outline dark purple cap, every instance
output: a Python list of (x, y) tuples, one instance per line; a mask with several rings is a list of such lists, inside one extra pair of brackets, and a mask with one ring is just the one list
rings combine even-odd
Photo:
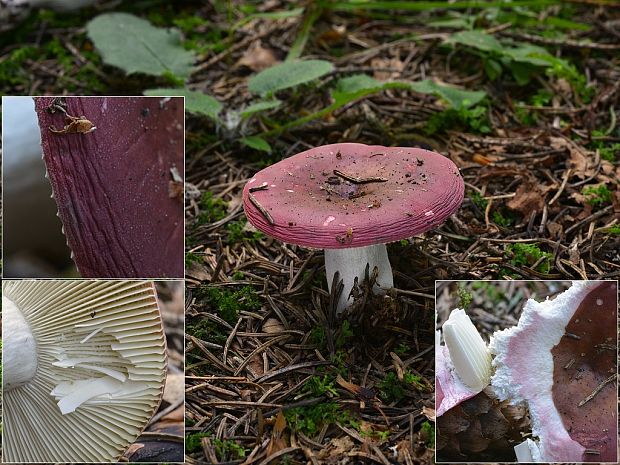
[(178, 278), (184, 276), (184, 227), (182, 181), (176, 197), (171, 191), (172, 171), (176, 170), (182, 179), (184, 170), (183, 131), (184, 123), (183, 100), (179, 98), (129, 97), (66, 97), (66, 113), (77, 117), (84, 116), (98, 128), (91, 133), (52, 133), (49, 127), (61, 130), (68, 123), (62, 111), (54, 107), (55, 100), (50, 97), (35, 98), (35, 107), (38, 114), (44, 159), (67, 241), (82, 277), (97, 278)]
[(464, 183), (457, 167), (451, 160), (437, 153), (417, 148), (372, 146), (354, 143), (339, 143), (315, 148), (295, 155), (262, 170), (249, 180), (243, 191), (244, 209), (249, 220), (257, 229), (284, 242), (322, 249), (330, 249), (358, 247), (401, 240), (434, 228), (459, 208), (464, 196)]

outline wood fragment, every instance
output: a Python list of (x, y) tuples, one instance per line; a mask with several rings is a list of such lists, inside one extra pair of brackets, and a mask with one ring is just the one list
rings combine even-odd
[(584, 405), (591, 400), (608, 384), (615, 380), (617, 376), (615, 373), (608, 378), (597, 386), (594, 390), (594, 391), (578, 404), (579, 408), (580, 407)]
[(387, 178), (377, 177), (365, 177), (367, 178), (356, 177), (346, 174), (341, 171), (337, 170), (333, 170), (334, 174), (346, 180), (355, 184), (360, 184), (376, 182), (387, 182), (388, 180)]
[(275, 223), (271, 215), (258, 201), (254, 196), (253, 194), (249, 193), (249, 198), (251, 202), (259, 211), (272, 226), (276, 224)]

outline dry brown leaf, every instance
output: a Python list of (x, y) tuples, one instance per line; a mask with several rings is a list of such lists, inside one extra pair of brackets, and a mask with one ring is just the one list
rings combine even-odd
[(548, 222), (546, 225), (548, 231), (552, 239), (558, 239), (562, 233), (563, 231), (563, 227), (561, 224), (554, 222)]
[(267, 458), (280, 451), (288, 447), (286, 439), (284, 436), (284, 432), (286, 428), (287, 424), (286, 419), (281, 410), (277, 414), (273, 429), (271, 438), (267, 448)]
[(436, 418), (436, 411), (434, 408), (426, 407), (428, 406), (423, 406), (422, 412), (424, 416), (430, 420), (430, 421), (435, 422)]
[(533, 211), (541, 212), (545, 203), (545, 198), (551, 187), (547, 186), (543, 186), (537, 181), (533, 179), (528, 179), (521, 183), (518, 187), (514, 197), (507, 203), (508, 208), (520, 212), (522, 215), (527, 216)]
[(595, 175), (596, 166), (594, 162), (594, 154), (575, 144), (562, 137), (549, 137), (550, 144), (553, 149), (560, 150), (564, 149), (569, 151), (569, 167), (572, 168), (572, 174), (582, 179)]
[(260, 41), (256, 41), (246, 51), (236, 64), (235, 67), (247, 67), (252, 70), (258, 72), (274, 65), (279, 61), (272, 50), (263, 47)]
[[(393, 58), (373, 58), (371, 61), (371, 67), (380, 70), (374, 72), (374, 78), (381, 81), (399, 78), (401, 74), (400, 71), (404, 70), (404, 64), (399, 58), (395, 57)], [(384, 69), (395, 70), (397, 71), (383, 71)]]
[(163, 400), (169, 403), (169, 404), (173, 404), (179, 400), (183, 398), (184, 394), (185, 384), (184, 378), (184, 374), (180, 373), (168, 373), (165, 384), (163, 396)]
[(317, 453), (317, 458), (322, 461), (329, 464), (336, 463), (349, 452), (354, 449), (354, 444), (352, 440), (349, 436), (344, 436), (342, 437), (334, 438), (324, 447)]
[(274, 318), (269, 318), (263, 323), (262, 330), (265, 333), (273, 334), (274, 333), (279, 333), (285, 330), (284, 326), (276, 319)]

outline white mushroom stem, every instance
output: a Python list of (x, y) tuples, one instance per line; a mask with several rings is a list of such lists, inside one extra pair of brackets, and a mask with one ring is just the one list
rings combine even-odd
[(3, 325), (3, 389), (7, 391), (26, 384), (35, 376), (37, 369), (37, 350), (36, 343), (29, 325), (19, 308), (9, 299), (3, 296), (2, 301)]
[(491, 374), (491, 355), (489, 349), (469, 317), (463, 309), (454, 309), (443, 326), (443, 336), (456, 372), (459, 377), (467, 387), (478, 392), (485, 388), (490, 382)]
[(334, 274), (338, 271), (344, 287), (337, 306), (337, 312), (341, 313), (346, 307), (352, 303), (353, 299), (348, 299), (356, 277), (360, 285), (364, 278), (366, 266), (368, 264), (371, 275), (375, 266), (378, 268), (378, 276), (374, 288), (375, 293), (382, 294), (388, 289), (393, 287), (393, 278), (392, 269), (389, 261), (385, 243), (363, 247), (340, 249), (325, 249), (325, 263), (328, 286), (331, 293)]
[(517, 462), (522, 463), (528, 463), (539, 462), (541, 461), (540, 452), (538, 447), (535, 442), (528, 438), (523, 442), (514, 447), (515, 454), (517, 459)]

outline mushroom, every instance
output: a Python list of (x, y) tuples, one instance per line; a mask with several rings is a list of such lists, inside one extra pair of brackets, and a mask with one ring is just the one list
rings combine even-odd
[(166, 372), (166, 348), (154, 285), (149, 282), (121, 281), (18, 281), (5, 280), (2, 284), (3, 332), (3, 418), (3, 460), (11, 462), (115, 462), (142, 431), (159, 405), (163, 390)]
[[(443, 325), (442, 330), (436, 332), (436, 364), (435, 368), (436, 376), (436, 407), (438, 417), (460, 403), (476, 395), (489, 385), (491, 376), (491, 355), (486, 344), (468, 316), (463, 309), (455, 309), (450, 314), (449, 318)], [(445, 345), (440, 345), (441, 331), (445, 340)]]
[(513, 403), (526, 402), (529, 408), (532, 422), (532, 434), (539, 442), (530, 440), (518, 446), (517, 452), (522, 459), (546, 462), (617, 462), (617, 282), (573, 282), (570, 289), (545, 302), (527, 301), (517, 326), (494, 333), (489, 346), (495, 357), (492, 363), (495, 369), (491, 383), (500, 400), (508, 399)]
[(331, 291), (334, 274), (338, 272), (344, 288), (337, 305), (337, 311), (342, 312), (350, 302), (350, 292), (356, 280), (361, 280), (368, 264), (371, 271), (376, 267), (378, 274), (374, 292), (381, 293), (393, 286), (393, 277), (385, 243), (401, 240), (429, 230), (440, 224), (460, 206), (464, 192), (464, 183), (458, 169), (449, 159), (434, 152), (416, 148), (371, 146), (354, 143), (340, 143), (315, 148), (292, 156), (260, 171), (248, 181), (243, 192), (244, 209), (249, 221), (259, 230), (284, 242), (325, 250), (325, 263), (328, 286)]

